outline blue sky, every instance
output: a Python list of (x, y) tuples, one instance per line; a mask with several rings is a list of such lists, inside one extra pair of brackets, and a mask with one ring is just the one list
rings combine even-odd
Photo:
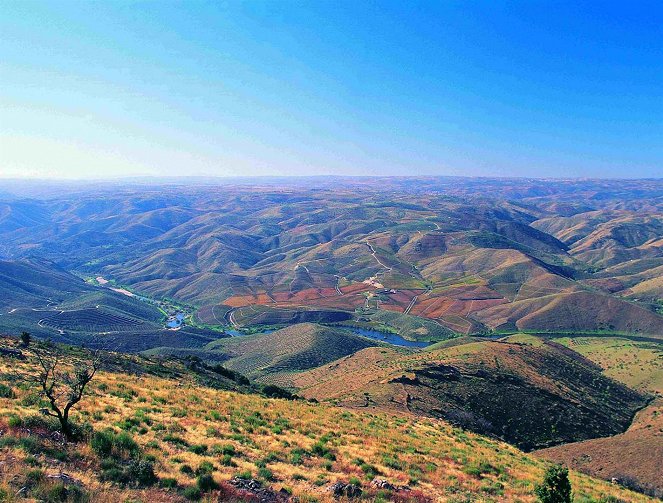
[(296, 1), (190, 2), (54, 2), (0, 2), (0, 176), (88, 178), (146, 175), (479, 175), (557, 177), (649, 177), (663, 174), (663, 2), (510, 2)]

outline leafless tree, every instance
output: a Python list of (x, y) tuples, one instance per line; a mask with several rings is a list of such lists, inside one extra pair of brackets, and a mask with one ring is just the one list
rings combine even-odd
[(92, 380), (100, 367), (101, 359), (101, 352), (87, 349), (79, 350), (81, 354), (65, 355), (59, 346), (49, 343), (32, 344), (28, 351), (34, 356), (37, 365), (35, 369), (23, 371), (19, 374), (20, 379), (37, 389), (39, 393), (49, 401), (50, 408), (41, 409), (42, 414), (58, 419), (64, 439), (69, 441), (73, 439), (73, 433), (69, 418), (71, 410), (80, 402), (84, 395), (87, 386)]

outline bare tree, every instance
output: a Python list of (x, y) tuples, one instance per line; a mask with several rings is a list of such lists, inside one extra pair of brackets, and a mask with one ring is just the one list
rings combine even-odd
[(101, 352), (82, 348), (83, 356), (65, 356), (61, 348), (52, 343), (32, 344), (28, 351), (35, 357), (37, 365), (35, 369), (22, 372), (19, 378), (34, 387), (49, 401), (50, 408), (41, 409), (42, 414), (58, 419), (64, 439), (68, 441), (73, 440), (73, 433), (69, 418), (72, 408), (82, 400), (87, 386), (91, 382), (99, 368)]

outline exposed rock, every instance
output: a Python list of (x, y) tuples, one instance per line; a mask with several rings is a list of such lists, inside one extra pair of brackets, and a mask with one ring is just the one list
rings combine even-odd
[(362, 489), (358, 486), (354, 484), (346, 484), (342, 482), (336, 482), (329, 487), (328, 491), (332, 493), (334, 497), (339, 498), (344, 497), (352, 499), (355, 498), (359, 498), (362, 494)]
[(401, 486), (393, 484), (386, 480), (382, 479), (374, 479), (370, 484), (377, 489), (392, 491), (411, 491), (411, 488), (408, 486)]
[(272, 488), (262, 486), (261, 482), (253, 479), (244, 479), (236, 477), (229, 481), (230, 484), (237, 489), (245, 493), (246, 497), (242, 500), (249, 501), (256, 501), (262, 503), (283, 503), (291, 501), (291, 497), (287, 492), (283, 490), (276, 492)]

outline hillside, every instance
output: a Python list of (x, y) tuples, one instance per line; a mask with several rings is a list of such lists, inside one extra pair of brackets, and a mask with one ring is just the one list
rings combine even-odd
[(85, 281), (51, 262), (35, 259), (14, 261), (0, 261), (0, 330), (11, 333), (29, 332), (36, 337), (75, 344), (132, 352), (136, 352), (164, 345), (183, 348), (201, 347), (216, 339), (228, 336), (222, 332), (184, 325), (177, 330), (169, 330), (166, 325), (166, 307), (173, 311), (177, 308), (153, 301), (113, 290), (112, 283), (104, 286)]
[[(303, 402), (272, 399), (202, 386), (197, 375), (174, 362), (159, 365), (133, 356), (129, 365), (119, 356), (94, 378), (90, 392), (75, 410), (75, 422), (90, 427), (79, 442), (63, 445), (49, 434), (50, 424), (38, 415), (30, 392), (6, 382), (7, 372), (34, 365), (33, 360), (0, 359), (0, 374), (11, 389), (0, 400), (2, 470), (0, 477), (0, 491), (12, 501), (28, 498), (56, 497), (78, 502), (93, 493), (95, 502), (112, 502), (132, 500), (180, 502), (201, 497), (196, 485), (209, 492), (209, 500), (225, 499), (273, 501), (334, 501), (330, 488), (336, 481), (357, 486), (366, 499), (409, 502), (475, 500), (534, 501), (533, 488), (542, 477), (544, 462), (503, 443), (463, 431), (436, 419), (416, 420), (408, 416), (346, 410)], [(650, 501), (646, 497), (578, 473), (570, 474), (577, 501)], [(4, 339), (2, 344), (12, 346), (14, 342)]]
[(223, 362), (224, 366), (258, 381), (279, 382), (279, 374), (295, 373), (315, 368), (366, 348), (381, 345), (376, 341), (355, 335), (344, 329), (332, 328), (310, 323), (301, 323), (269, 333), (220, 339), (207, 345), (199, 351), (182, 353), (182, 351), (160, 348), (147, 352), (147, 354), (195, 354), (203, 359)]
[(663, 349), (660, 344), (616, 338), (573, 337), (559, 341), (577, 351), (601, 366), (607, 375), (636, 389), (654, 396), (654, 401), (637, 415), (633, 423), (626, 432), (614, 436), (563, 445), (539, 451), (537, 454), (544, 458), (561, 462), (584, 472), (608, 479), (616, 478), (634, 488), (663, 497), (663, 480), (657, 460), (663, 459)]
[(498, 436), (527, 450), (550, 445), (620, 433), (628, 427), (634, 414), (647, 403), (645, 397), (602, 375), (600, 368), (576, 354), (565, 350), (554, 343), (530, 336), (519, 336), (500, 341), (452, 341), (435, 346), (428, 351), (410, 354), (387, 348), (369, 348), (293, 378), (290, 384), (303, 396), (354, 408), (385, 409), (428, 417), (444, 418), (469, 429)]

